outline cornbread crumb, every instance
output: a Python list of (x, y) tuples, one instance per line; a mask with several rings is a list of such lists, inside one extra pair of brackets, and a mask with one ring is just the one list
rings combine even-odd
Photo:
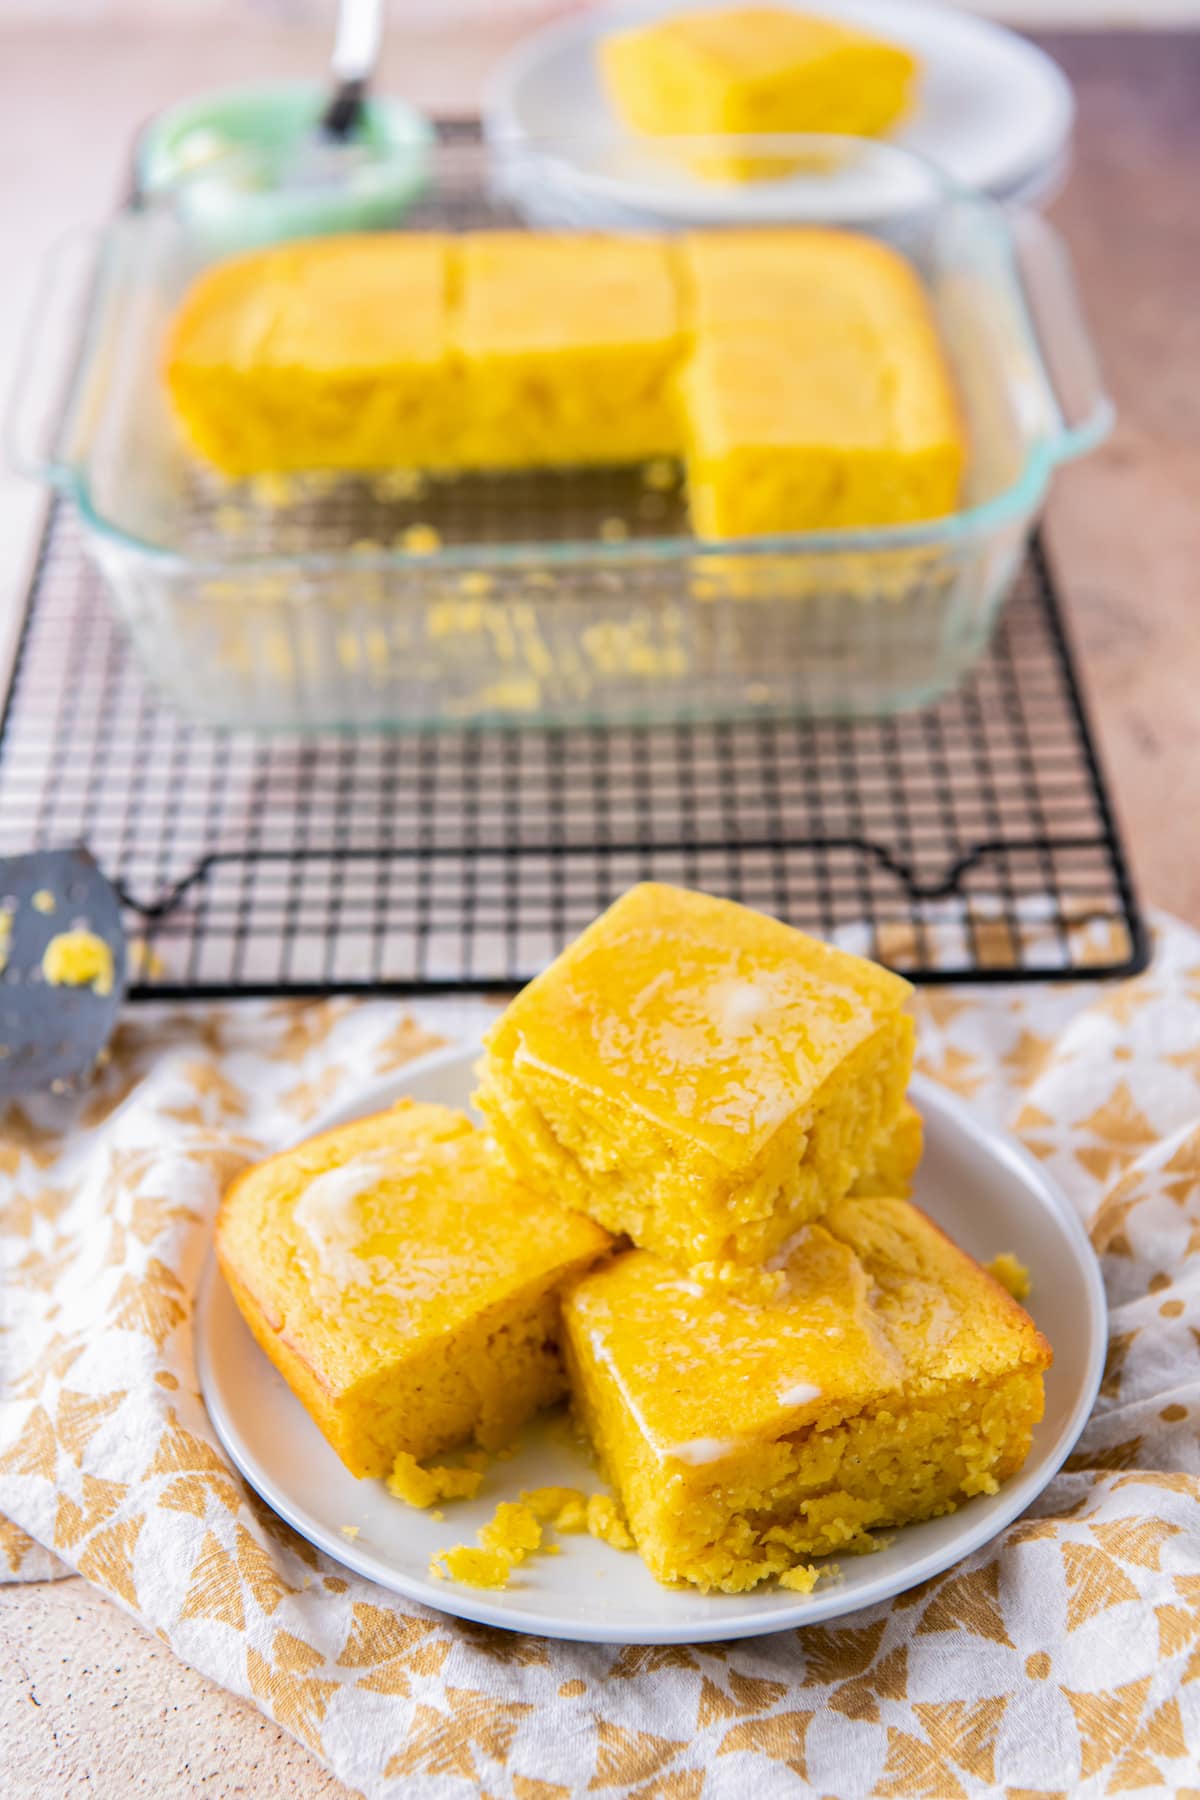
[(251, 496), (255, 503), (270, 509), (281, 509), (292, 505), (297, 497), (297, 487), (295, 482), (280, 472), (266, 472), (254, 477), (250, 485)]
[(469, 1469), (481, 1472), (485, 1471), (490, 1460), (488, 1452), (480, 1448), (473, 1448), (464, 1453), (462, 1460), (464, 1466)]
[(500, 1502), (492, 1518), (478, 1533), (479, 1542), (485, 1549), (504, 1552), (514, 1564), (523, 1561), (528, 1554), (539, 1549), (542, 1541), (542, 1528), (531, 1508), (522, 1502)]
[(676, 466), (669, 458), (655, 458), (644, 465), (641, 474), (642, 483), (648, 489), (654, 492), (663, 493), (673, 490), (678, 484), (678, 471)]
[(512, 1567), (512, 1560), (503, 1552), (460, 1545), (435, 1554), (430, 1561), (430, 1573), (437, 1579), (449, 1578), (477, 1588), (502, 1589), (507, 1586)]
[(411, 555), (423, 556), (435, 554), (441, 548), (442, 538), (436, 528), (426, 523), (416, 523), (401, 534), (402, 547)]
[(986, 1266), (988, 1271), (1009, 1293), (1017, 1302), (1022, 1302), (1030, 1295), (1032, 1283), (1029, 1269), (1012, 1252), (1003, 1252), (994, 1257)]
[(384, 471), (377, 475), (371, 485), (371, 492), (376, 499), (383, 503), (415, 499), (421, 496), (428, 484), (427, 476), (418, 469), (396, 469)]
[(357, 1538), (360, 1533), (360, 1527), (351, 1524), (340, 1527), (341, 1534), (352, 1540)]
[(589, 1534), (618, 1550), (633, 1550), (634, 1541), (616, 1503), (609, 1495), (595, 1494), (588, 1498), (586, 1505), (586, 1521)]
[(409, 1452), (401, 1451), (397, 1455), (386, 1483), (389, 1493), (410, 1505), (423, 1509), (442, 1499), (473, 1498), (482, 1483), (482, 1471), (471, 1468), (432, 1467), (424, 1468)]
[(586, 1497), (577, 1487), (549, 1486), (531, 1490), (522, 1490), (520, 1497), (539, 1521), (550, 1524), (560, 1532), (578, 1532), (587, 1528)]
[(599, 536), (603, 542), (618, 542), (625, 541), (630, 535), (628, 522), (619, 517), (607, 517), (601, 523), (599, 529)]
[(43, 888), (34, 893), (31, 899), (32, 906), (41, 913), (46, 915), (53, 914), (57, 908), (57, 901), (55, 895), (48, 889)]
[(13, 910), (3, 908), (0, 912), (0, 974), (6, 968), (10, 953), (13, 918)]
[(98, 996), (105, 996), (113, 992), (114, 968), (111, 949), (103, 939), (91, 931), (78, 929), (54, 936), (47, 946), (42, 959), (42, 968), (47, 983), (74, 987), (89, 986)]
[(814, 1564), (798, 1565), (781, 1573), (778, 1579), (780, 1587), (804, 1594), (811, 1593), (822, 1572)]
[(458, 590), (465, 596), (482, 596), (490, 592), (495, 584), (493, 575), (483, 571), (469, 571), (462, 575), (458, 583)]
[(445, 1515), (442, 1510), (435, 1508), (430, 1513), (430, 1517), (432, 1521), (440, 1523), (444, 1521)]

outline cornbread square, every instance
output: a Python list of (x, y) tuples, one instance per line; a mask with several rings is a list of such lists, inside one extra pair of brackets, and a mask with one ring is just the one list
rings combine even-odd
[(215, 1242), (221, 1268), (253, 1334), (353, 1475), (384, 1477), (401, 1451), (419, 1460), (473, 1437), (485, 1447), (500, 1447), (532, 1412), (562, 1396), (564, 1380), (559, 1348), (561, 1285), (601, 1255), (609, 1240), (597, 1225), (523, 1189), (490, 1168), (482, 1137), (463, 1115), (438, 1105), (402, 1101), (391, 1110), (322, 1135), (248, 1169), (227, 1192), (219, 1212)]
[(183, 431), (200, 455), (230, 476), (314, 468), (357, 469), (444, 466), (457, 460), (456, 433), (461, 401), (450, 352), (448, 240), (432, 233), (382, 233), (309, 240), (254, 251), (214, 265), (194, 283), (172, 323), (164, 353), (166, 384)]
[(740, 1592), (815, 1555), (871, 1548), (867, 1532), (940, 1516), (975, 1494), (990, 1493), (1022, 1465), (1043, 1406), (1043, 1375), (1052, 1353), (1033, 1323), (1006, 1291), (907, 1201), (881, 1198), (844, 1200), (804, 1231), (787, 1264), (788, 1292), (781, 1304), (762, 1310), (707, 1293), (646, 1252), (630, 1251), (579, 1282), (565, 1300), (566, 1349), (574, 1404), (622, 1500), (641, 1555), (658, 1580)]
[(590, 235), (497, 232), (471, 234), (460, 240), (456, 342), (471, 400), (464, 435), (464, 461), (481, 468), (627, 463), (679, 451), (681, 439), (675, 377), (684, 346), (676, 284), (668, 248), (660, 239)]
[(801, 1225), (847, 1191), (899, 1114), (911, 1067), (914, 1026), (904, 1007), (911, 989), (900, 977), (735, 903), (657, 883), (632, 888), (514, 1000), (486, 1039), (477, 1100), (512, 1175), (705, 1278), (725, 1279), (725, 1265), (758, 1266)]
[[(802, 132), (872, 135), (885, 131), (907, 108), (917, 65), (907, 51), (860, 31), (785, 7), (742, 7), (679, 13), (602, 39), (598, 50), (601, 75), (614, 109), (630, 128), (647, 134), (681, 136)], [(713, 178), (744, 179), (775, 170), (775, 162), (733, 151), (726, 155), (706, 151), (703, 158), (690, 158)]]
[(914, 522), (950, 513), (957, 503), (967, 448), (951, 376), (922, 284), (908, 261), (888, 247), (850, 233), (780, 229), (696, 234), (683, 246), (682, 261), (696, 341), (686, 378), (689, 492), (696, 531), (709, 538)]

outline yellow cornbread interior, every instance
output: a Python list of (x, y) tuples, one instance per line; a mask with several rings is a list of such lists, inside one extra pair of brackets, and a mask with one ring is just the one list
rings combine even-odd
[(486, 1039), (476, 1099), (490, 1126), (499, 1156), (515, 1178), (707, 1279), (726, 1280), (729, 1267), (757, 1268), (802, 1224), (847, 1192), (899, 1115), (911, 1068), (913, 1027), (904, 1007), (910, 990), (898, 976), (731, 902), (659, 884), (644, 884), (629, 891), (515, 999)]
[(865, 1163), (849, 1192), (855, 1195), (878, 1195), (907, 1198), (910, 1194), (923, 1149), (924, 1129), (922, 1117), (910, 1101), (905, 1100), (892, 1127), (869, 1147)]
[(350, 236), (259, 250), (217, 265), (197, 280), (170, 327), (164, 380), (191, 447), (227, 475), (318, 469), (455, 472), (636, 463), (686, 454), (693, 525), (703, 537), (911, 522), (954, 510), (964, 465), (964, 435), (938, 334), (918, 276), (897, 252), (851, 233), (782, 228), (690, 234), (681, 246), (651, 237), (515, 232)]
[(953, 511), (964, 471), (964, 433), (955, 396), (925, 294), (910, 264), (883, 245), (841, 232), (765, 230), (756, 232), (716, 231), (689, 236), (681, 253), (694, 324), (694, 351), (685, 375), (689, 491), (695, 527), (702, 537), (723, 538), (794, 530), (911, 523)]
[(740, 1592), (815, 1555), (869, 1548), (868, 1531), (938, 1516), (975, 1494), (991, 1492), (1022, 1464), (1043, 1406), (1043, 1377), (1051, 1352), (1034, 1325), (1006, 1291), (905, 1200), (845, 1199), (807, 1229), (787, 1264), (788, 1293), (779, 1305), (764, 1310), (704, 1293), (652, 1254), (632, 1250), (577, 1283), (565, 1302), (566, 1345), (575, 1405), (620, 1497), (643, 1558), (657, 1579)]
[[(682, 137), (809, 132), (867, 136), (884, 132), (907, 108), (917, 63), (905, 50), (860, 31), (786, 8), (761, 6), (684, 12), (601, 39), (598, 54), (601, 76), (615, 112), (636, 132)], [(727, 154), (706, 147), (703, 156), (693, 152), (687, 157), (707, 176), (737, 180), (782, 170), (771, 160), (732, 150)]]
[[(490, 1168), (483, 1140), (464, 1115), (440, 1106), (404, 1101), (389, 1111), (333, 1131), (251, 1168), (229, 1189), (219, 1213), (216, 1242), (220, 1264), (251, 1331), (354, 1475), (387, 1476), (401, 1451), (419, 1461), (472, 1437), (488, 1448), (505, 1444), (525, 1418), (563, 1394), (559, 1289), (607, 1248), (607, 1235), (590, 1221), (507, 1181)], [(401, 1463), (396, 1477), (402, 1486), (414, 1481), (410, 1465)]]
[(455, 340), (470, 403), (464, 414), (459, 453), (463, 466), (483, 468), (630, 463), (675, 451), (681, 442), (675, 381), (684, 343), (672, 261), (664, 243), (648, 238), (498, 232), (470, 234), (461, 239), (461, 270)]
[(449, 240), (435, 234), (393, 233), (308, 240), (250, 252), (212, 266), (193, 284), (171, 326), (164, 357), (165, 378), (176, 415), (194, 449), (227, 475), (323, 468), (356, 469), (453, 463), (458, 394), (451, 354), (449, 312), (451, 271)]

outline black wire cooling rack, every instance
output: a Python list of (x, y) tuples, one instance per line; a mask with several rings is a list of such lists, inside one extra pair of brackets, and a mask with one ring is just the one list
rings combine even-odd
[(134, 935), (133, 998), (503, 989), (527, 979), (612, 898), (640, 878), (675, 881), (735, 897), (882, 959), (918, 981), (999, 981), (1127, 974), (1145, 965), (1148, 944), (1102, 780), (1045, 557), (1036, 543), (984, 659), (956, 692), (931, 709), (877, 722), (779, 720), (706, 726), (267, 738), (209, 731), (182, 721), (150, 688), (87, 560), (69, 507), (54, 506), (43, 538), (0, 730), (0, 849), (7, 852), (83, 841), (122, 890)]

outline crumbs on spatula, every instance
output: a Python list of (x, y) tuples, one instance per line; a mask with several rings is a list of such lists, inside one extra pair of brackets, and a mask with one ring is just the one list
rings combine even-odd
[(1002, 1252), (985, 1265), (986, 1269), (1008, 1292), (1017, 1302), (1023, 1302), (1031, 1293), (1032, 1281), (1029, 1269), (1012, 1252)]
[(77, 987), (88, 986), (100, 997), (112, 993), (114, 975), (112, 951), (107, 943), (95, 933), (81, 928), (56, 935), (48, 944), (42, 959), (43, 973), (48, 984)]

